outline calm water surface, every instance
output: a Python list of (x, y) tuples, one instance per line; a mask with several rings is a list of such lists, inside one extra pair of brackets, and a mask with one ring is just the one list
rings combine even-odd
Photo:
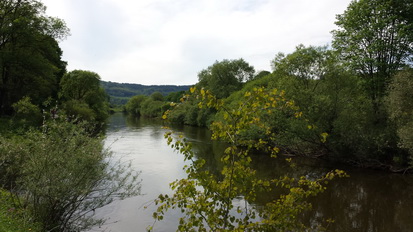
[[(124, 160), (131, 160), (133, 168), (142, 172), (140, 176), (142, 180), (142, 195), (121, 201), (115, 202), (97, 211), (97, 216), (108, 218), (107, 224), (101, 228), (97, 228), (92, 231), (135, 232), (146, 231), (146, 227), (153, 224), (152, 213), (156, 208), (152, 202), (159, 194), (171, 193), (169, 183), (177, 179), (184, 178), (185, 174), (182, 170), (184, 163), (182, 155), (176, 153), (167, 145), (163, 136), (165, 131), (159, 121), (142, 118), (138, 119), (128, 118), (120, 114), (114, 114), (110, 119), (105, 145), (113, 151), (115, 156)], [(413, 177), (411, 176), (355, 169), (346, 167), (340, 167), (350, 174), (350, 178), (337, 179), (328, 185), (328, 190), (311, 200), (314, 210), (303, 215), (303, 220), (308, 225), (319, 222), (323, 219), (331, 218), (336, 221), (328, 227), (329, 231), (345, 232), (349, 231), (372, 232), (413, 232)], [(284, 174), (317, 176), (337, 167), (315, 160), (297, 160), (297, 168), (291, 168), (280, 159), (276, 160), (261, 156), (256, 156), (254, 163), (255, 167), (260, 171), (260, 175), (267, 176)], [(201, 128), (187, 127), (173, 128), (183, 133), (193, 144), (198, 156), (207, 160), (208, 168), (215, 172), (220, 168), (219, 153), (224, 145), (209, 140), (210, 132)], [(170, 211), (162, 222), (158, 222), (154, 225), (155, 231), (175, 231), (180, 214), (175, 211)], [(260, 196), (254, 204), (262, 204), (271, 199), (271, 196)]]

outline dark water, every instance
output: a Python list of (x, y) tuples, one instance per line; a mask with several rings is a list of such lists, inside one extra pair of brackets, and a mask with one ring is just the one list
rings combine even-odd
[[(344, 232), (349, 231), (372, 232), (408, 232), (413, 231), (413, 177), (408, 175), (392, 174), (368, 170), (361, 170), (348, 167), (339, 167), (349, 174), (349, 178), (336, 179), (329, 184), (327, 190), (311, 200), (314, 210), (303, 215), (303, 221), (309, 225), (317, 223), (331, 217), (335, 222), (329, 225), (328, 231)], [(101, 228), (96, 228), (97, 231), (129, 232), (136, 231), (146, 231), (146, 227), (153, 224), (152, 213), (156, 208), (152, 202), (160, 193), (170, 193), (169, 183), (180, 178), (185, 178), (185, 173), (181, 170), (184, 164), (183, 157), (168, 147), (163, 136), (166, 130), (162, 129), (162, 123), (156, 120), (127, 118), (120, 114), (116, 114), (111, 117), (105, 144), (113, 151), (115, 156), (127, 160), (131, 160), (134, 168), (142, 172), (142, 195), (121, 201), (115, 202), (98, 211), (97, 215), (108, 218), (107, 225)], [(312, 175), (317, 176), (337, 167), (318, 160), (310, 160), (302, 159), (296, 160), (297, 166), (292, 168), (280, 159), (273, 159), (263, 156), (256, 156), (253, 164), (259, 171), (259, 175), (270, 176), (283, 174), (296, 175)], [(207, 160), (208, 168), (212, 171), (220, 170), (219, 153), (225, 145), (210, 141), (210, 133), (206, 129), (191, 127), (179, 127), (173, 129), (183, 133), (193, 144), (198, 156)], [(155, 223), (155, 231), (175, 231), (180, 213), (171, 210), (165, 217), (164, 221)], [(253, 204), (262, 204), (271, 199), (271, 195), (261, 196)]]

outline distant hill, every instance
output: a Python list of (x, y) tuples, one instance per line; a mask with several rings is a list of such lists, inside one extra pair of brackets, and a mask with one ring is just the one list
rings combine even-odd
[(132, 97), (136, 95), (144, 95), (148, 96), (155, 92), (161, 92), (166, 97), (169, 93), (189, 90), (190, 85), (177, 86), (178, 85), (146, 85), (125, 83), (121, 83), (101, 81), (102, 86), (110, 97), (110, 103), (116, 105), (122, 105), (126, 104), (128, 100)]

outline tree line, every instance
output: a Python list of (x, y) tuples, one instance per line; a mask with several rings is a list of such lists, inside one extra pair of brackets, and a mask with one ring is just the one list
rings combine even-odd
[(121, 83), (100, 81), (102, 86), (110, 97), (110, 103), (111, 107), (118, 107), (126, 104), (129, 99), (134, 96), (139, 95), (143, 95), (148, 96), (156, 92), (160, 92), (162, 95), (166, 96), (171, 93), (189, 90), (191, 86), (187, 85), (180, 86), (174, 85), (143, 85), (139, 84)]

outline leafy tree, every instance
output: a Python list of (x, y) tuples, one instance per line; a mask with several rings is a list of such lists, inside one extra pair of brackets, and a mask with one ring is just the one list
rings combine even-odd
[(386, 86), (392, 76), (401, 68), (406, 65), (411, 65), (413, 52), (413, 3), (409, 0), (360, 0), (358, 1), (352, 1), (345, 12), (337, 16), (336, 24), (340, 29), (334, 30), (333, 33), (334, 38), (333, 45), (354, 70), (356, 71), (364, 78), (371, 97), (377, 106), (380, 99), (385, 93)]
[(30, 97), (34, 104), (38, 105), (51, 96), (56, 95), (58, 88), (59, 79), (65, 71), (66, 63), (61, 60), (62, 53), (56, 40), (64, 38), (68, 34), (68, 30), (63, 21), (57, 18), (49, 17), (45, 15), (45, 7), (41, 2), (34, 0), (2, 0), (0, 3), (0, 108), (0, 114), (10, 114), (11, 110), (11, 105), (25, 96)]
[[(171, 146), (184, 155), (186, 160), (192, 161), (190, 165), (184, 167), (188, 177), (171, 183), (173, 195), (160, 195), (156, 202), (159, 206), (157, 211), (153, 215), (156, 220), (162, 220), (166, 211), (171, 208), (179, 208), (184, 214), (179, 221), (178, 231), (294, 231), (305, 230), (305, 225), (299, 222), (298, 217), (303, 211), (308, 210), (312, 206), (304, 200), (321, 192), (325, 189), (324, 184), (336, 176), (345, 176), (344, 172), (336, 170), (316, 179), (311, 180), (303, 176), (298, 178), (282, 176), (271, 179), (260, 179), (251, 165), (253, 157), (250, 153), (259, 150), (275, 158), (278, 152), (278, 148), (272, 144), (262, 140), (246, 139), (242, 134), (246, 131), (256, 128), (275, 141), (276, 136), (262, 119), (273, 113), (275, 109), (283, 109), (292, 113), (292, 117), (300, 118), (301, 114), (293, 102), (285, 99), (283, 91), (269, 90), (262, 88), (256, 88), (252, 91), (245, 93), (240, 103), (236, 109), (227, 109), (223, 101), (210, 94), (208, 90), (201, 89), (194, 97), (201, 99), (199, 107), (210, 107), (223, 112), (224, 116), (221, 121), (215, 121), (212, 126), (212, 138), (224, 141), (229, 144), (221, 158), (223, 165), (220, 175), (216, 175), (202, 168), (206, 161), (202, 159), (195, 159), (191, 145), (184, 140), (180, 139), (175, 140), (171, 133), (167, 133), (165, 136)], [(258, 193), (269, 192), (276, 189), (284, 189), (276, 199), (268, 203), (263, 207), (257, 208), (250, 203), (255, 201)], [(238, 198), (243, 198), (245, 205), (236, 206), (233, 201)]]
[(410, 153), (410, 158), (411, 166), (413, 163), (413, 69), (408, 69), (397, 74), (393, 79), (389, 87), (389, 93), (386, 102), (387, 108), (389, 112), (390, 118), (396, 123), (397, 127), (397, 134), (400, 139), (399, 146), (403, 148), (408, 149)]
[(164, 101), (164, 97), (162, 93), (157, 91), (157, 92), (152, 93), (150, 97), (155, 101)]
[(142, 113), (140, 112), (141, 110), (142, 104), (147, 98), (146, 96), (142, 95), (137, 95), (133, 97), (127, 102), (126, 106), (126, 111), (131, 114), (137, 116), (138, 116)]
[[(299, 44), (294, 52), (286, 55), (282, 53), (278, 53), (272, 62), (272, 66), (274, 71), (270, 78), (268, 85), (273, 88), (282, 89), (286, 91), (286, 96), (294, 102), (306, 116), (306, 118), (313, 129), (309, 130), (300, 121), (290, 120), (290, 115), (282, 112), (270, 116), (268, 120), (272, 120), (273, 130), (278, 131), (279, 135), (279, 146), (283, 147), (286, 151), (309, 155), (321, 155), (326, 152), (326, 144), (320, 142), (320, 135), (323, 131), (331, 134), (331, 124), (333, 123), (332, 114), (334, 107), (331, 103), (330, 97), (322, 90), (322, 86), (333, 71), (339, 69), (340, 65), (337, 63), (333, 52), (324, 47), (304, 46)], [(341, 75), (336, 72), (338, 81)]]
[(293, 53), (286, 55), (282, 53), (278, 53), (275, 58), (272, 62), (273, 71), (281, 75), (294, 76), (302, 80), (311, 80), (322, 79), (326, 71), (326, 64), (331, 55), (329, 53), (331, 52), (325, 47), (318, 47), (312, 46), (306, 47), (303, 45), (299, 45)]
[[(59, 93), (61, 99), (66, 102), (65, 109), (69, 111), (70, 114), (76, 116), (80, 115), (86, 116), (85, 119), (92, 119), (102, 123), (108, 116), (108, 99), (104, 89), (100, 85), (100, 78), (98, 74), (90, 71), (74, 70), (64, 75), (60, 83), (61, 89)], [(76, 106), (80, 103), (80, 107)]]
[[(236, 107), (245, 91), (250, 91), (255, 87), (266, 86), (285, 90), (287, 98), (294, 101), (306, 117), (307, 122), (303, 124), (301, 120), (292, 120), (288, 112), (277, 111), (264, 119), (271, 126), (273, 131), (277, 133), (277, 145), (284, 152), (309, 156), (316, 156), (327, 155), (343, 161), (372, 166), (392, 162), (393, 156), (398, 156), (395, 135), (392, 128), (385, 124), (376, 124), (372, 103), (359, 77), (346, 67), (341, 61), (335, 52), (324, 47), (305, 47), (300, 44), (292, 54), (278, 54), (273, 63), (274, 73), (264, 78), (248, 83), (242, 91), (228, 98), (227, 102)], [(258, 131), (249, 131), (248, 136), (268, 141), (268, 138)], [(320, 137), (321, 132), (328, 132), (329, 138), (325, 143), (321, 142)], [(308, 130), (307, 125), (313, 129)]]
[(199, 72), (198, 77), (199, 81), (198, 86), (207, 88), (215, 95), (219, 98), (226, 98), (233, 92), (241, 89), (243, 83), (254, 78), (255, 69), (242, 59), (238, 59), (236, 60), (224, 60), (220, 62), (216, 61), (213, 65)]

